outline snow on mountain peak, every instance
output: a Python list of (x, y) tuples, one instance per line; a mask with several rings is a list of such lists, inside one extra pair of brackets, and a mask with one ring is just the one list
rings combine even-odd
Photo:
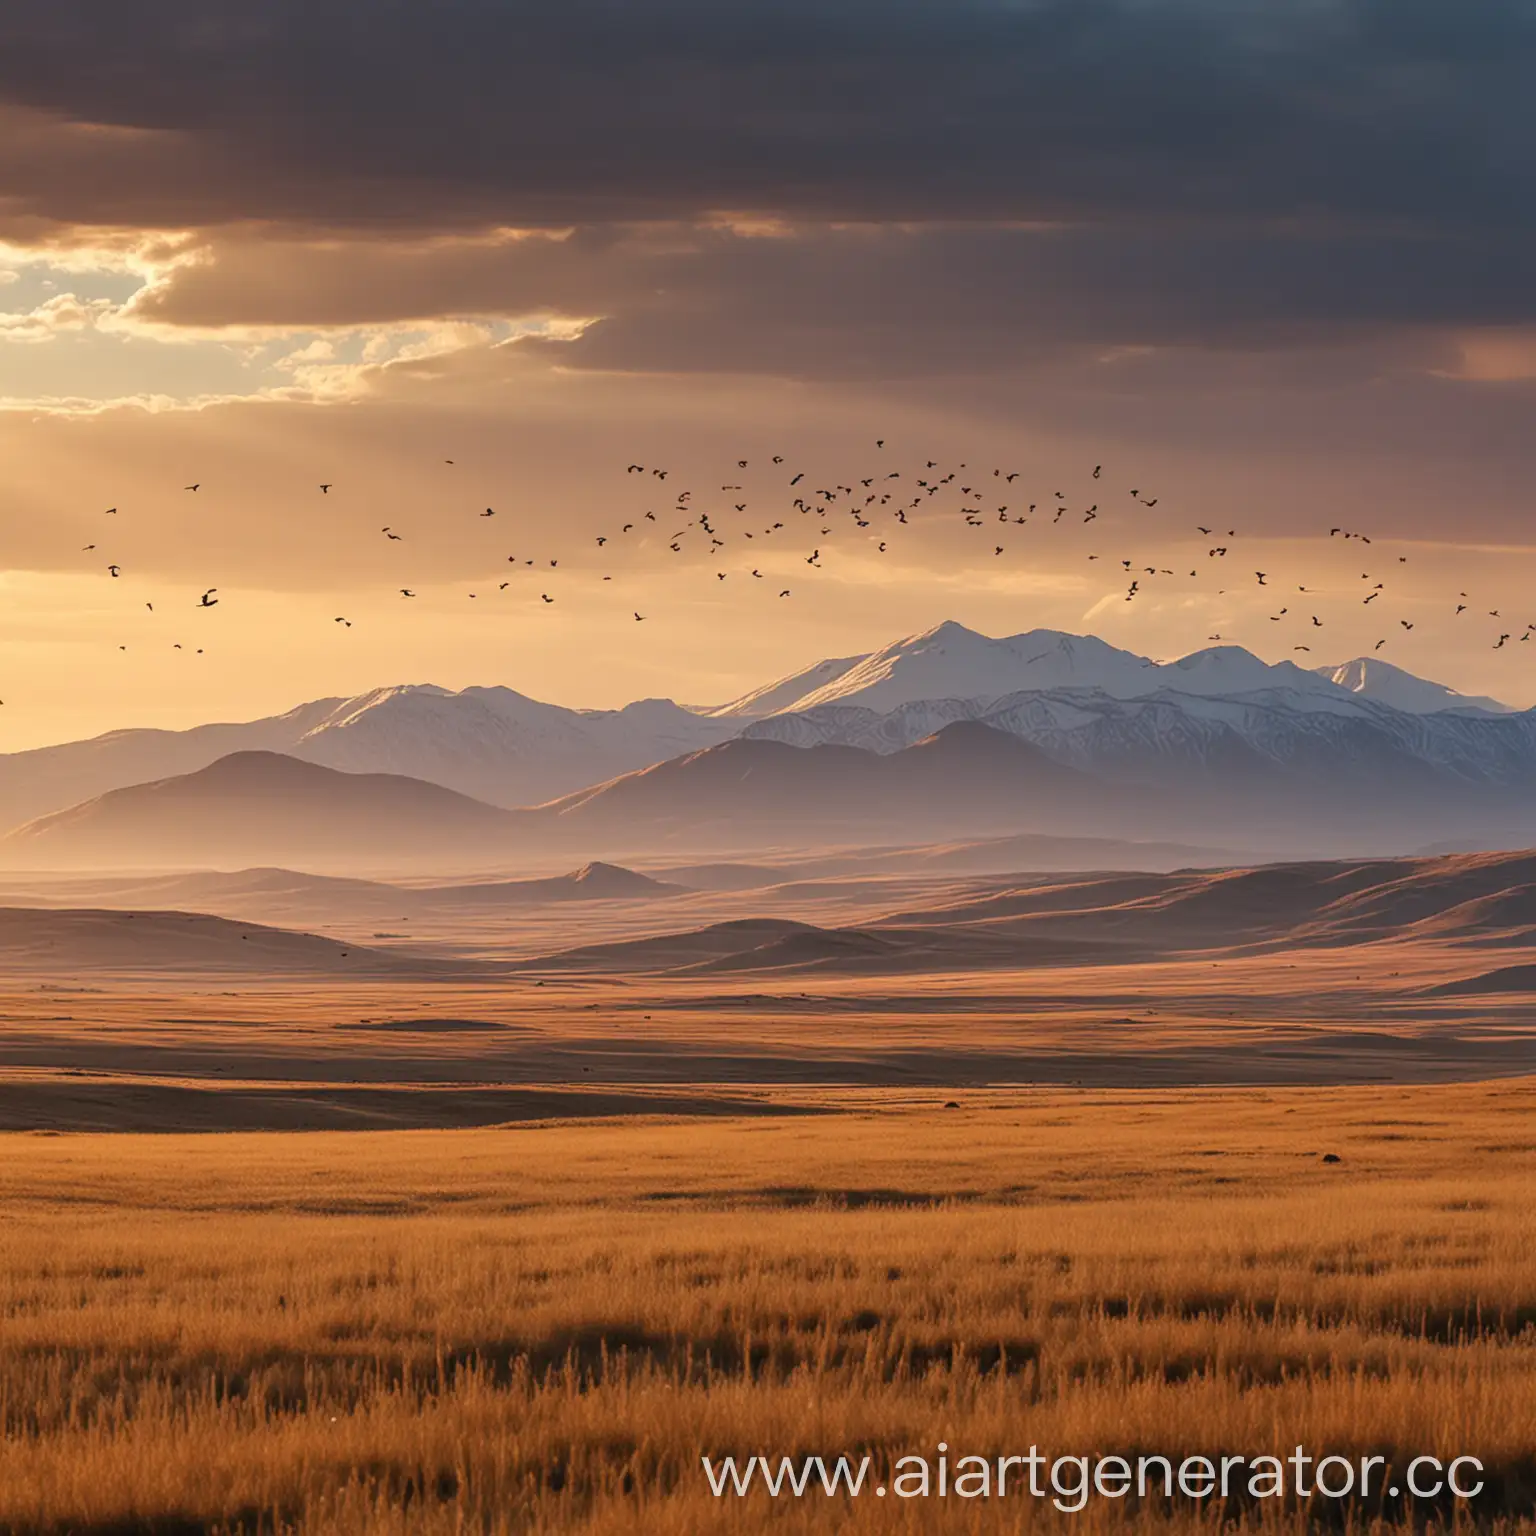
[(903, 638), (863, 658), (834, 679), (779, 709), (803, 710), (830, 703), (854, 703), (880, 711), (923, 699), (998, 697), (1023, 690), (1070, 686), (1099, 687), (1116, 694), (1147, 691), (1145, 675), (1155, 664), (1096, 638), (1043, 629), (994, 640), (950, 620), (922, 633)]
[(1434, 713), (1447, 710), (1458, 710), (1500, 714), (1516, 712), (1512, 707), (1490, 697), (1465, 695), (1452, 688), (1417, 676), (1380, 659), (1361, 657), (1339, 665), (1316, 667), (1317, 674), (1359, 696), (1367, 697), (1411, 713)]
[(882, 713), (918, 702), (954, 700), (987, 701), (1022, 693), (1066, 689), (1094, 689), (1116, 699), (1140, 698), (1168, 689), (1185, 696), (1226, 697), (1281, 691), (1324, 708), (1349, 698), (1368, 697), (1414, 714), (1450, 709), (1509, 712), (1495, 700), (1461, 695), (1384, 663), (1359, 660), (1340, 667), (1305, 668), (1289, 660), (1270, 663), (1238, 645), (1214, 645), (1162, 663), (1088, 636), (1041, 628), (1002, 638), (988, 637), (952, 620), (898, 640), (868, 655), (821, 662), (713, 711), (714, 716), (751, 720), (834, 705), (859, 707)]
[(702, 712), (712, 717), (724, 719), (753, 719), (791, 709), (810, 693), (833, 682), (867, 659), (867, 654), (848, 657), (827, 659), (777, 679), (726, 704)]
[(1271, 665), (1244, 648), (1236, 645), (1220, 645), (1196, 651), (1176, 660), (1158, 664), (1159, 686), (1208, 695), (1246, 693), (1281, 687), (1308, 694), (1333, 693), (1336, 685), (1321, 673), (1305, 669), (1286, 659)]

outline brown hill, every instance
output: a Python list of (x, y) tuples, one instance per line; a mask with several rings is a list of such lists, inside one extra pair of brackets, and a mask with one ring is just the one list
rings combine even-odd
[(1520, 854), (1264, 866), (1226, 871), (1048, 879), (846, 927), (824, 928), (802, 923), (741, 922), (551, 955), (529, 967), (698, 972), (804, 969), (862, 974), (910, 971), (965, 971), (1092, 963), (1130, 963), (1183, 953), (1343, 946), (1423, 934), (1445, 943), (1529, 945), (1536, 931), (1536, 855)]
[(340, 977), (415, 974), (444, 969), (433, 964), (311, 934), (192, 913), (169, 911), (46, 910), (26, 908), (0, 908), (0, 968), (10, 975), (40, 974), (56, 981), (89, 974), (240, 973), (269, 977), (295, 975)]

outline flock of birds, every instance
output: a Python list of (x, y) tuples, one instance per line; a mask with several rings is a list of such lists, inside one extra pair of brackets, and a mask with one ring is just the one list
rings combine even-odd
[[(1338, 621), (1336, 572), (1328, 592), (1260, 569), (1245, 570), (1239, 530), (1195, 523), (1180, 538), (1166, 511), (1152, 519), (1163, 498), (1135, 485), (1113, 484), (1099, 463), (1072, 490), (1057, 488), (1033, 502), (1019, 486), (1024, 472), (1008, 466), (972, 467), (925, 457), (902, 463), (876, 438), (864, 473), (820, 484), (781, 454), (735, 460), (706, 486), (683, 485), (670, 468), (631, 462), (623, 470), (631, 491), (643, 487), (644, 506), (595, 536), (573, 560), (570, 547), (506, 553), (494, 592), (527, 589), (527, 600), (545, 607), (558, 603), (561, 582), (621, 583), (642, 563), (675, 559), (715, 584), (735, 583), (793, 600), (802, 580), (811, 580), (848, 557), (881, 559), (922, 534), (930, 543), (910, 553), (931, 565), (933, 535), (966, 541), (965, 555), (988, 561), (1033, 554), (1032, 540), (1063, 528), (1093, 531), (1050, 552), (1053, 570), (1072, 557), (1119, 577), (1127, 604), (1193, 581), (1199, 591), (1224, 596), (1261, 587), (1276, 594), (1269, 622), (1288, 628), (1295, 652), (1310, 652), (1317, 632)], [(1380, 620), (1375, 652), (1413, 631), (1420, 620), (1394, 612), (1391, 576), (1409, 562), (1406, 555), (1379, 557), (1369, 533), (1336, 525), (1326, 535), (1333, 545), (1360, 547), (1358, 586), (1351, 600)], [(1499, 608), (1486, 608), (1461, 591), (1446, 610), (1449, 618), (1494, 619), (1486, 637), (1494, 650), (1531, 639), (1536, 623), (1506, 627)], [(377, 537), (409, 554), (418, 530), (381, 526)], [(190, 604), (205, 612), (220, 606), (219, 588), (213, 585)], [(403, 603), (418, 599), (423, 588), (407, 584), (394, 589)], [(481, 583), (465, 593), (470, 601), (491, 593), (493, 585)], [(124, 575), (124, 564), (117, 558), (104, 567), (114, 581)], [(470, 514), (498, 528), (494, 506)], [(1156, 543), (1157, 554), (1126, 553), (1128, 545)], [(320, 481), (317, 494), (329, 498), (337, 483)], [(332, 622), (350, 630), (353, 620), (339, 613)], [(631, 607), (633, 622), (645, 623), (649, 615)], [(183, 491), (198, 495), (203, 482), (193, 481)], [(205, 653), (178, 640), (171, 648)]]

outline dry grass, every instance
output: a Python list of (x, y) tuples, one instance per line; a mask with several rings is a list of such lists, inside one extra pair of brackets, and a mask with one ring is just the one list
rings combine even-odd
[[(879, 1461), (915, 1450), (1163, 1453), (1286, 1452), (1476, 1455), (1493, 1471), (1477, 1520), (1530, 1531), (1536, 1492), (1536, 1084), (1153, 1094), (974, 1093), (956, 1111), (897, 1095), (839, 1095), (836, 1114), (799, 1119), (561, 1124), (505, 1130), (216, 1137), (11, 1136), (0, 1140), (0, 1423), (0, 1527), (7, 1531), (658, 1532), (1009, 1530), (1032, 1524), (1212, 1526), (1216, 1512), (1098, 1504), (1070, 1522), (1034, 1502), (726, 1501), (707, 1496), (699, 1454), (872, 1451)], [(1354, 1525), (1402, 1520), (1392, 1506), (1353, 1511)], [(1262, 1523), (1303, 1530), (1309, 1512), (1287, 1508)]]

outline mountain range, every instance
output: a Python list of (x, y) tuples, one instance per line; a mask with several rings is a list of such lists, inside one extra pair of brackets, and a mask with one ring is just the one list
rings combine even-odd
[(451, 691), (417, 684), (310, 702), (276, 718), (176, 732), (132, 730), (0, 758), (0, 825), (22, 823), (3, 843), (6, 861), (39, 867), (148, 862), (290, 861), (302, 868), (371, 851), (379, 862), (433, 858), (479, 867), (535, 849), (603, 854), (649, 847), (791, 845), (802, 835), (895, 840), (1032, 830), (1117, 838), (1236, 839), (1249, 848), (1307, 827), (1325, 838), (1353, 829), (1369, 844), (1514, 838), (1536, 820), (1536, 714), (1446, 688), (1370, 658), (1311, 670), (1224, 644), (1161, 663), (1093, 638), (1040, 629), (997, 640), (949, 622), (862, 656), (828, 659), (719, 707), (691, 708), (654, 698), (613, 710), (567, 710), (498, 686)]
[(1124, 700), (1168, 690), (1197, 696), (1223, 696), (1282, 688), (1317, 699), (1365, 697), (1411, 713), (1462, 712), (1507, 713), (1511, 708), (1491, 698), (1467, 696), (1374, 658), (1358, 658), (1342, 665), (1304, 669), (1287, 660), (1270, 664), (1235, 644), (1205, 648), (1170, 662), (1158, 662), (1093, 637), (1040, 629), (994, 640), (950, 620), (866, 655), (823, 661), (708, 713), (714, 718), (749, 720), (841, 703), (881, 711), (924, 700), (959, 698), (984, 701), (1019, 693), (1060, 689), (1090, 689)]
[(663, 699), (640, 700), (617, 710), (579, 710), (543, 703), (504, 687), (471, 687), (458, 692), (426, 683), (375, 689), (355, 697), (317, 699), (277, 716), (242, 723), (206, 725), (183, 731), (126, 728), (88, 740), (0, 755), (0, 830), (121, 787), (201, 770), (228, 754), (247, 751), (276, 752), (342, 771), (391, 773), (430, 781), (504, 808), (535, 803), (612, 776), (726, 739), (740, 727), (733, 719), (716, 720)]

